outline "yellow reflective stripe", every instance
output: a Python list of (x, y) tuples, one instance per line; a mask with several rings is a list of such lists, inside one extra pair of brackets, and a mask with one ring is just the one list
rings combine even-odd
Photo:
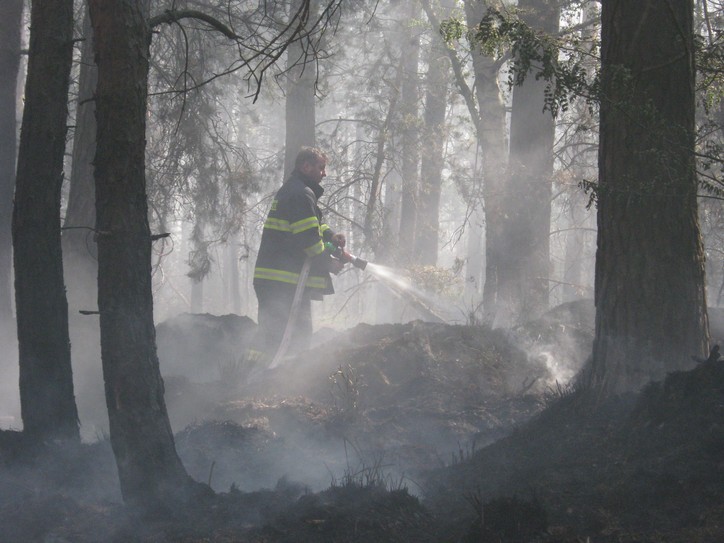
[(324, 244), (321, 240), (309, 247), (304, 250), (307, 256), (312, 257), (321, 254), (325, 249)]
[(291, 228), (289, 222), (285, 220), (276, 218), (268, 217), (264, 225), (264, 229), (265, 228), (287, 232), (291, 232)]
[(265, 279), (293, 284), (297, 284), (299, 278), (299, 274), (284, 271), (265, 268), (255, 268), (254, 279)]
[[(299, 274), (287, 271), (264, 268), (255, 268), (254, 278), (281, 282), (296, 285), (299, 280)], [(326, 288), (326, 282), (324, 277), (318, 276), (309, 276), (306, 282), (305, 286), (309, 288), (317, 288), (322, 289)]]
[(330, 227), (326, 224), (321, 224), (320, 229), (320, 233), (322, 234), (328, 230), (330, 230)]
[(313, 217), (309, 217), (293, 223), (291, 223), (290, 227), (293, 234), (297, 234), (312, 228), (319, 228), (319, 219), (315, 216)]

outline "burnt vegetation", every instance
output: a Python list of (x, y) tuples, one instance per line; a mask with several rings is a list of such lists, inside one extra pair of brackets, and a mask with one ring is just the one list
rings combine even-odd
[[(175, 435), (176, 447), (190, 475), (214, 488), (217, 494), (151, 515), (121, 506), (109, 441), (69, 448), (48, 447), (31, 455), (23, 446), (22, 433), (2, 431), (1, 540), (138, 541), (392, 541), (542, 541), (584, 541), (587, 536), (599, 541), (715, 541), (720, 535), (724, 476), (721, 461), (724, 384), (724, 364), (713, 358), (647, 387), (642, 392), (595, 402), (583, 387), (570, 390), (557, 387), (545, 367), (528, 358), (509, 339), (485, 329), (420, 323), (359, 327), (318, 346), (313, 356), (249, 386), (242, 375), (234, 386), (216, 379), (203, 384), (167, 378), (170, 417), (196, 418)], [(525, 389), (520, 373), (538, 372), (541, 382)]]

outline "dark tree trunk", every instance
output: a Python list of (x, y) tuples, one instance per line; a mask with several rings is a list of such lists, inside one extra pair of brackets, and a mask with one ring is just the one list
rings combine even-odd
[(94, 33), (98, 83), (96, 94), (97, 146), (95, 161), (98, 262), (98, 305), (100, 316), (102, 362), (110, 427), (110, 437), (117, 464), (123, 497), (127, 503), (145, 508), (171, 507), (175, 501), (188, 499), (194, 486), (177, 455), (164, 399), (164, 390), (156, 351), (151, 282), (151, 237), (148, 223), (144, 165), (145, 145), (145, 129), (150, 31), (144, 9), (148, 4), (138, 0), (90, 0), (90, 10)]
[(77, 409), (74, 398), (68, 327), (68, 310), (63, 277), (60, 224), (60, 204), (68, 110), (67, 104), (73, 42), (73, 0), (57, 0), (52, 2), (33, 2), (31, 14), (31, 35), (24, 109), (18, 157), (18, 164), (12, 226), (19, 356), (21, 413), (25, 432), (35, 440), (59, 439), (64, 440), (79, 440)]
[[(312, 57), (305, 58), (305, 48), (309, 53), (310, 49), (302, 39), (288, 45), (287, 54), (287, 69), (286, 106), (285, 173), (285, 180), (294, 168), (294, 162), (301, 146), (315, 146), (316, 109), (315, 102), (316, 63)], [(301, 4), (302, 0), (294, 0), (291, 7), (291, 17), (295, 14)]]
[[(529, 73), (522, 85), (516, 86), (513, 90), (508, 167), (509, 171), (504, 208), (505, 224), (504, 236), (507, 247), (503, 252), (499, 288), (500, 304), (509, 316), (507, 325), (537, 317), (548, 308), (550, 256), (551, 180), (553, 169), (553, 147), (555, 136), (555, 123), (550, 111), (544, 111), (544, 94), (546, 82)], [(559, 21), (558, 3), (551, 0), (519, 0), (518, 5), (522, 18), (532, 29), (552, 35), (558, 31)]]
[(16, 157), (17, 152), (16, 95), (20, 56), (21, 38), (21, 20), (23, 9), (23, 0), (5, 0), (3, 7), (3, 13), (0, 19), (0, 338), (11, 333), (4, 328), (12, 321), (11, 286), (12, 254), (12, 240), (11, 229)]
[(422, 147), (420, 192), (418, 201), (415, 246), (415, 252), (418, 263), (425, 265), (436, 265), (438, 256), (439, 232), (439, 210), (442, 181), (442, 171), (444, 163), (443, 144), (445, 140), (445, 120), (449, 73), (449, 65), (444, 46), (439, 40), (435, 40), (430, 44), (424, 116), (425, 138)]
[(662, 0), (631, 2), (624, 0), (602, 1), (602, 92), (599, 161), (598, 216), (598, 242), (595, 285), (596, 331), (589, 379), (603, 395), (638, 389), (650, 380), (661, 379), (669, 372), (691, 366), (691, 355), (705, 356), (708, 344), (707, 319), (704, 283), (704, 257), (698, 224), (694, 148), (695, 83), (692, 0), (673, 2)]

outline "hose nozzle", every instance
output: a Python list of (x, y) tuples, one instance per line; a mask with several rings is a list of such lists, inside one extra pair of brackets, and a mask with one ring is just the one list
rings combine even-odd
[(349, 253), (342, 248), (337, 246), (330, 242), (326, 242), (325, 245), (326, 249), (335, 257), (345, 263), (349, 263), (361, 270), (365, 269), (368, 263), (367, 261)]

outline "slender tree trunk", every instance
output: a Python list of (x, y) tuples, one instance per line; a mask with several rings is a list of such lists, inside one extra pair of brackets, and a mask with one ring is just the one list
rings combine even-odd
[(127, 503), (144, 508), (159, 509), (190, 498), (195, 485), (188, 476), (176, 452), (164, 398), (164, 390), (156, 350), (151, 281), (151, 237), (148, 221), (144, 161), (150, 30), (146, 18), (148, 3), (138, 0), (90, 0), (90, 12), (94, 32), (98, 81), (96, 103), (98, 133), (95, 163), (98, 252), (98, 305), (100, 316), (102, 361), (109, 418), (111, 443), (116, 459), (123, 497)]
[(401, 180), (399, 242), (396, 255), (401, 264), (409, 265), (417, 261), (414, 249), (420, 174), (419, 173), (420, 162), (419, 139), (420, 126), (419, 117), (419, 78), (420, 36), (418, 28), (412, 23), (419, 18), (419, 7), (416, 2), (411, 2), (409, 6), (410, 12), (404, 21), (403, 42), (401, 49), (402, 83), (400, 100), (402, 152), (401, 167)]
[(60, 226), (60, 204), (68, 110), (67, 104), (73, 42), (73, 0), (58, 0), (53, 2), (36, 2), (32, 3), (30, 49), (23, 118), (18, 157), (18, 164), (12, 226), (19, 355), (21, 410), (25, 432), (36, 440), (56, 439), (79, 440), (78, 418), (73, 389), (68, 322), (68, 310), (63, 277)]
[[(501, 305), (509, 316), (505, 326), (540, 316), (548, 307), (550, 256), (551, 182), (553, 170), (553, 147), (555, 136), (555, 123), (550, 111), (544, 111), (544, 94), (546, 82), (529, 73), (523, 83), (513, 89), (510, 135), (510, 146), (504, 215), (505, 219), (505, 230), (503, 234), (507, 247), (503, 253), (499, 287)], [(522, 18), (533, 30), (553, 35), (558, 31), (559, 7), (553, 0), (519, 0), (518, 5)]]
[[(72, 162), (62, 241), (64, 273), (66, 280), (69, 309), (69, 328), (71, 341), (74, 348), (74, 367), (79, 395), (78, 405), (81, 417), (94, 417), (95, 413), (91, 412), (102, 393), (102, 373), (98, 363), (101, 357), (99, 322), (98, 317), (79, 314), (79, 310), (97, 310), (97, 250), (93, 228), (95, 227), (95, 195), (93, 162), (96, 145), (96, 130), (94, 94), (97, 80), (97, 72), (93, 56), (93, 41), (91, 24), (86, 3), (83, 18), (83, 41), (81, 45), (80, 65), (72, 153)], [(82, 392), (92, 388), (94, 392), (91, 398)]]
[(241, 281), (239, 265), (239, 235), (234, 235), (229, 242), (227, 251), (228, 267), (229, 298), (231, 312), (238, 315), (241, 314), (241, 302), (240, 283)]
[(380, 232), (375, 230), (376, 225), (385, 222), (384, 209), (380, 211), (382, 206), (383, 178), (383, 172), (387, 156), (388, 139), (391, 127), (398, 110), (397, 106), (399, 101), (399, 89), (402, 78), (402, 70), (400, 66), (397, 72), (396, 78), (391, 90), (388, 108), (383, 124), (379, 127), (376, 145), (375, 162), (369, 195), (365, 210), (364, 227), (364, 232), (367, 240), (371, 245), (377, 259), (383, 258), (385, 249), (384, 237)]
[(204, 278), (199, 279), (191, 278), (190, 308), (191, 313), (199, 314), (204, 312)]
[(11, 229), (17, 146), (17, 124), (16, 119), (17, 83), (20, 61), (21, 35), (21, 22), (23, 7), (23, 0), (6, 0), (3, 5), (3, 13), (0, 19), (0, 338), (11, 335), (10, 324), (13, 319), (11, 299), (12, 243)]
[(583, 269), (584, 247), (586, 232), (584, 228), (585, 211), (582, 192), (570, 195), (571, 200), (569, 204), (568, 217), (568, 228), (573, 229), (566, 233), (564, 263), (562, 293), (562, 302), (570, 302), (581, 299), (584, 295), (581, 290), (583, 283)]
[(484, 282), (485, 254), (483, 249), (484, 233), (484, 214), (478, 202), (472, 211), (467, 229), (468, 236), (466, 249), (467, 257), (465, 284), (465, 303), (470, 305), (465, 307), (469, 312), (468, 321), (476, 321), (480, 318), (477, 314), (479, 309), (480, 295), (482, 294)]
[[(86, 5), (83, 22), (83, 33), (84, 39), (81, 50), (79, 83), (72, 156), (72, 168), (70, 178), (68, 201), (64, 225), (67, 229), (63, 232), (63, 247), (67, 260), (71, 260), (72, 270), (89, 268), (95, 276), (96, 272), (96, 246), (88, 229), (95, 226), (95, 194), (93, 161), (96, 148), (96, 127), (94, 94), (97, 82), (97, 70), (93, 57), (93, 34), (88, 10)], [(95, 296), (95, 284), (92, 290)]]
[(649, 381), (663, 378), (669, 372), (690, 367), (692, 355), (704, 356), (709, 342), (704, 282), (704, 257), (698, 221), (694, 151), (695, 80), (692, 0), (632, 2), (624, 0), (602, 1), (602, 53), (598, 207), (598, 243), (595, 286), (596, 330), (589, 379), (603, 395), (638, 389)]
[[(316, 109), (315, 102), (316, 63), (313, 58), (305, 58), (305, 50), (309, 50), (303, 38), (290, 44), (287, 51), (286, 123), (285, 164), (285, 180), (294, 168), (294, 162), (301, 146), (315, 146)], [(293, 0), (291, 8), (291, 17), (295, 14), (300, 5), (302, 0)]]
[(442, 171), (444, 163), (445, 119), (447, 100), (449, 73), (449, 64), (443, 43), (436, 39), (430, 44), (424, 116), (425, 132), (425, 139), (422, 146), (421, 179), (415, 242), (415, 253), (420, 264), (429, 265), (437, 265), (439, 237), (439, 211), (442, 182)]
[[(472, 52), (473, 67), (475, 78), (475, 91), (478, 107), (478, 116), (475, 120), (478, 138), (482, 150), (483, 170), (483, 196), (485, 203), (485, 281), (483, 291), (484, 322), (490, 325), (494, 324), (498, 309), (498, 283), (505, 252), (508, 248), (504, 238), (503, 226), (504, 216), (503, 203), (505, 183), (504, 179), (507, 151), (505, 110), (498, 82), (498, 64), (478, 50)], [(486, 4), (473, 0), (465, 0), (465, 11), (468, 25), (472, 27), (479, 24), (482, 19)]]

